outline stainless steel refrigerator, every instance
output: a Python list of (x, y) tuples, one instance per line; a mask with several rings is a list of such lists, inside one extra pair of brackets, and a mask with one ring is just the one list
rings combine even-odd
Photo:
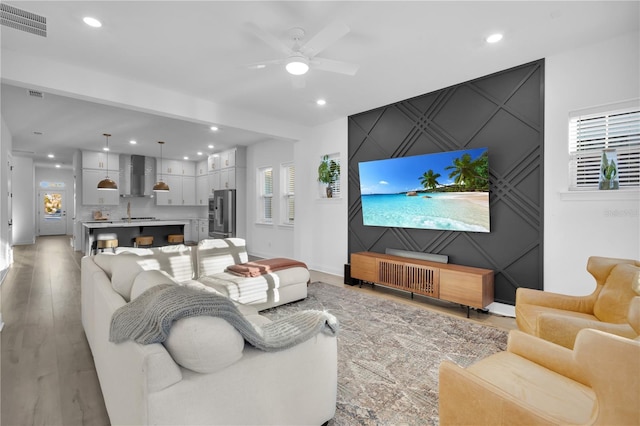
[(209, 236), (213, 238), (225, 238), (234, 237), (236, 232), (236, 190), (216, 190), (213, 195), (209, 200)]

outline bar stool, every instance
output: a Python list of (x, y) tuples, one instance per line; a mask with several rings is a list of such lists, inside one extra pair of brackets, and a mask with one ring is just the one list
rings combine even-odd
[(135, 239), (135, 247), (151, 247), (153, 243), (153, 236), (137, 236)]
[(95, 253), (96, 255), (99, 249), (103, 253), (105, 248), (110, 248), (112, 249), (113, 253), (115, 253), (118, 246), (117, 234), (113, 233), (104, 233), (102, 234), (98, 234), (96, 238), (96, 244)]
[(184, 243), (184, 235), (182, 234), (169, 234), (167, 237), (169, 245), (170, 244), (180, 244)]

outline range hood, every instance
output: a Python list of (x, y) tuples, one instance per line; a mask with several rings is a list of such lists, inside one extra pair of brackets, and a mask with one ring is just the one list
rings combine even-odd
[(121, 154), (119, 159), (120, 163), (120, 173), (121, 197), (127, 198), (132, 197), (141, 197), (154, 198), (153, 187), (156, 175), (156, 159), (153, 157), (147, 157), (139, 155), (131, 155)]

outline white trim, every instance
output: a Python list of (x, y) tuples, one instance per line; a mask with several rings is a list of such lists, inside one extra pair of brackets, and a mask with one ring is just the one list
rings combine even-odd
[(640, 189), (620, 189), (618, 190), (606, 190), (564, 191), (560, 191), (560, 196), (562, 200), (581, 201), (600, 201), (623, 200), (640, 200)]

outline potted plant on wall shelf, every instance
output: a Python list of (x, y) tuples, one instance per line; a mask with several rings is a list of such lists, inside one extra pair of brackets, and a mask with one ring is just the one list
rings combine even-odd
[(324, 155), (322, 159), (318, 168), (318, 181), (327, 185), (326, 188), (326, 194), (327, 198), (332, 198), (333, 195), (332, 184), (337, 181), (340, 175), (340, 164), (334, 160), (329, 157), (329, 155)]

